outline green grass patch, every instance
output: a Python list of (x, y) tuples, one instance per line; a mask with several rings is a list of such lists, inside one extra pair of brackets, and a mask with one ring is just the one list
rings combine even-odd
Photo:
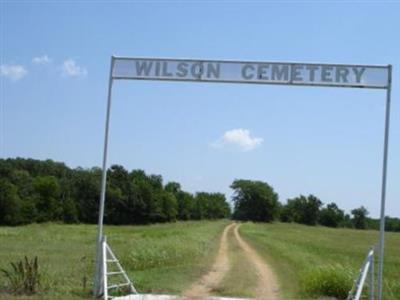
[[(216, 253), (220, 234), (229, 221), (207, 221), (195, 222), (189, 221), (166, 224), (143, 226), (106, 226), (105, 230), (109, 244), (134, 282), (136, 288), (141, 292), (166, 293), (176, 294), (181, 292), (200, 276), (211, 264)], [(26, 255), (30, 257), (37, 256), (40, 262), (41, 271), (44, 275), (41, 282), (48, 288), (37, 295), (28, 297), (11, 295), (5, 292), (7, 281), (4, 276), (0, 276), (0, 299), (14, 300), (62, 299), (70, 300), (91, 299), (92, 278), (94, 269), (94, 262), (96, 231), (96, 226), (91, 225), (34, 224), (20, 227), (0, 227), (0, 268), (8, 268), (10, 262), (17, 261)]]
[[(330, 296), (331, 290), (339, 290), (339, 286), (344, 286), (348, 289), (361, 266), (369, 249), (378, 242), (379, 232), (375, 231), (344, 229), (338, 229), (282, 223), (264, 224), (245, 223), (240, 229), (242, 236), (257, 249), (273, 268), (278, 277), (282, 293), (285, 299), (318, 297), (318, 295)], [(400, 296), (398, 292), (400, 279), (400, 233), (386, 233), (384, 272), (384, 300), (399, 300)]]
[[(358, 272), (369, 248), (378, 241), (378, 232), (305, 226), (294, 224), (262, 224), (246, 223), (239, 228), (242, 235), (266, 260), (273, 268), (278, 277), (284, 299), (304, 299), (329, 297), (329, 295), (342, 295)], [(220, 235), (229, 221), (195, 221), (145, 226), (106, 226), (105, 230), (111, 247), (120, 260), (140, 292), (179, 294), (208, 271), (215, 257)], [(11, 262), (20, 261), (25, 255), (31, 258), (37, 256), (39, 261), (41, 288), (39, 294), (31, 296), (16, 296), (5, 293), (7, 278), (0, 274), (0, 299), (15, 300), (52, 300), (56, 299), (75, 300), (90, 299), (94, 262), (96, 226), (88, 225), (35, 224), (21, 227), (0, 227), (0, 269), (8, 269)], [(256, 275), (230, 233), (229, 239), (231, 270), (214, 294), (230, 296), (252, 296), (256, 285)], [(386, 233), (384, 277), (384, 300), (400, 300), (400, 233)]]
[(357, 274), (352, 269), (344, 267), (340, 265), (330, 265), (326, 266), (309, 268), (304, 272), (300, 275), (300, 283), (304, 294), (315, 298), (327, 296), (345, 300), (347, 298), (348, 294), (352, 287), (353, 280)]

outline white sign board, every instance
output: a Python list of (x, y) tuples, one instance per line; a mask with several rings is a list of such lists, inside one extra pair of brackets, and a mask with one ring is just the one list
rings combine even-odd
[(389, 66), (348, 65), (326, 64), (285, 63), (271, 62), (253, 62), (231, 61), (200, 60), (146, 58), (121, 58), (115, 57), (112, 72), (112, 79), (160, 80), (207, 82), (244, 83), (261, 84), (274, 84), (320, 86), (352, 87), (365, 88), (388, 88)]

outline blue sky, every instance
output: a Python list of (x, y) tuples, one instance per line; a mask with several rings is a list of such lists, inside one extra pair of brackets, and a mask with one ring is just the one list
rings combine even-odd
[[(225, 2), (197, 1), (117, 2), (113, 4), (102, 1), (61, 2), (57, 4), (46, 2), (27, 3), (1, 1), (0, 5), (1, 39), (0, 157), (29, 157), (62, 161), (73, 167), (101, 166), (109, 64), (111, 55), (161, 57), (372, 64), (393, 64), (393, 97), (387, 203), (387, 214), (400, 217), (400, 108), (399, 77), (400, 73), (399, 2), (277, 2), (245, 1)], [(133, 81), (117, 81), (114, 86), (110, 136), (109, 164), (121, 164), (130, 170), (139, 168), (151, 173), (162, 174), (166, 182), (172, 180), (180, 182), (186, 190), (193, 192), (201, 190), (224, 192), (229, 198), (231, 194), (229, 186), (236, 177), (267, 181), (279, 193), (281, 202), (296, 195), (313, 193), (326, 203), (334, 201), (347, 210), (364, 205), (375, 218), (379, 215), (385, 92), (378, 90), (291, 87), (264, 85), (205, 84)]]

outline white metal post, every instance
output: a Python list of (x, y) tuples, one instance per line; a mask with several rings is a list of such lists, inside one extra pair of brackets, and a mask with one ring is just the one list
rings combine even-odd
[(105, 127), (105, 133), (103, 155), (102, 173), (101, 186), (101, 191), (99, 207), (98, 229), (97, 234), (96, 257), (96, 262), (94, 278), (94, 289), (93, 291), (94, 297), (99, 297), (104, 293), (102, 285), (102, 273), (104, 272), (102, 264), (102, 251), (103, 229), (104, 209), (106, 188), (107, 168), (107, 160), (108, 144), (109, 128), (111, 108), (112, 88), (113, 83), (113, 79), (112, 75), (114, 63), (114, 56), (111, 57), (108, 91), (107, 107)]
[(370, 270), (371, 259), (370, 259), (372, 254), (373, 256), (373, 251), (370, 251), (361, 270), (361, 272), (357, 286), (357, 289), (354, 298), (354, 300), (359, 300), (361, 297), (362, 291), (364, 286), (368, 271)]
[[(370, 271), (369, 269), (370, 275), (369, 293), (369, 300), (373, 300), (375, 299), (375, 295), (374, 278), (374, 255), (371, 255), (370, 258)], [(374, 250), (374, 249), (375, 248), (371, 249)]]
[(392, 73), (392, 67), (390, 64), (388, 67), (388, 84), (386, 92), (386, 101), (385, 124), (384, 142), (383, 161), (382, 177), (381, 200), (380, 225), (379, 250), (378, 278), (378, 300), (382, 300), (383, 278), (384, 247), (385, 223), (385, 209), (386, 191), (387, 171), (388, 151), (389, 135), (390, 113), (391, 95)]
[(104, 236), (102, 240), (101, 246), (102, 250), (102, 266), (103, 272), (102, 276), (103, 280), (103, 294), (104, 300), (108, 300), (108, 290), (107, 271), (108, 273), (107, 266), (107, 246), (106, 237)]

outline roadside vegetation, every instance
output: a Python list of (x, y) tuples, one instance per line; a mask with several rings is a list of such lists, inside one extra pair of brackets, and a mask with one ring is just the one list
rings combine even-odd
[[(346, 294), (350, 290), (351, 286), (359, 271), (368, 250), (378, 242), (378, 232), (372, 230), (336, 229), (319, 226), (308, 226), (295, 224), (279, 223), (266, 224), (258, 223), (245, 223), (240, 228), (240, 232), (245, 240), (249, 242), (265, 259), (273, 268), (278, 277), (282, 292), (286, 299), (310, 298), (314, 299), (323, 296), (328, 296), (332, 291), (338, 295)], [(384, 278), (384, 300), (400, 300), (400, 235), (396, 233), (387, 233), (385, 247)]]
[[(229, 221), (192, 221), (142, 226), (106, 226), (105, 233), (109, 236), (108, 242), (140, 292), (179, 294), (202, 275), (211, 266), (217, 250), (220, 234)], [(15, 227), (0, 227), (0, 269), (10, 269), (10, 262), (19, 261), (27, 254), (33, 257), (38, 257), (38, 266), (40, 273), (40, 286), (36, 295), (23, 296), (25, 295), (14, 296), (9, 293), (9, 283), (6, 276), (0, 275), (0, 299), (15, 300), (27, 299), (32, 300), (48, 300), (61, 299), (65, 300), (92, 299), (91, 293), (94, 265), (96, 227), (92, 225), (63, 225), (46, 223)]]
[[(256, 223), (246, 222), (241, 225), (239, 231), (243, 239), (251, 245), (272, 268), (278, 279), (283, 299), (323, 299), (332, 292), (342, 294), (347, 292), (356, 276), (368, 249), (377, 242), (378, 232), (370, 230), (337, 229), (325, 227), (283, 223)], [(230, 222), (226, 220), (218, 221), (191, 221), (141, 226), (105, 226), (109, 243), (137, 288), (141, 293), (170, 294), (181, 294), (208, 272), (216, 256), (222, 231)], [(36, 295), (13, 295), (10, 291), (9, 279), (5, 276), (0, 274), (0, 299), (15, 300), (64, 299), (68, 300), (91, 299), (91, 295), (96, 227), (92, 225), (67, 225), (46, 223), (14, 227), (0, 227), (0, 269), (10, 270), (10, 262), (23, 261), (26, 254), (31, 258), (37, 257), (38, 271), (40, 275), (40, 284)], [(230, 268), (219, 286), (212, 290), (213, 295), (249, 297), (254, 295), (257, 279), (257, 272), (239, 247), (232, 230), (228, 235), (228, 253)], [(400, 235), (396, 233), (387, 233), (384, 272), (384, 300), (400, 300), (400, 257), (397, 252), (400, 247)]]

